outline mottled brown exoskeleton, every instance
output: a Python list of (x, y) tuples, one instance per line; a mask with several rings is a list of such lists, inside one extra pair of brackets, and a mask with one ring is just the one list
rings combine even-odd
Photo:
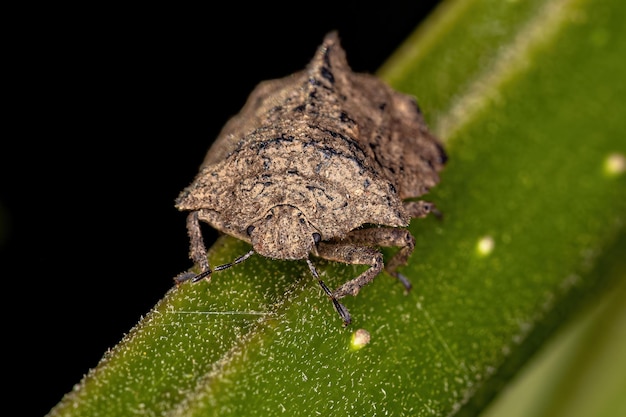
[[(198, 275), (183, 272), (176, 281), (210, 279), (212, 272), (227, 268), (244, 260), (254, 253), (273, 259), (306, 260), (312, 274), (331, 300), (346, 325), (351, 321), (349, 311), (337, 300), (347, 295), (354, 295), (383, 270), (383, 256), (376, 246), (400, 247), (385, 269), (410, 289), (409, 282), (396, 271), (398, 267), (405, 264), (414, 247), (414, 238), (406, 228), (412, 218), (425, 216), (434, 209), (433, 204), (425, 201), (402, 201), (421, 196), (437, 183), (446, 158), (443, 147), (428, 130), (414, 99), (395, 91), (372, 75), (351, 72), (336, 33), (328, 34), (305, 70), (284, 78), (262, 82), (255, 88), (240, 113), (229, 120), (208, 152), (195, 179), (176, 199), (176, 208), (189, 212), (187, 226), (191, 242), (190, 257), (203, 271)], [(220, 231), (250, 243), (252, 250), (229, 264), (211, 268), (200, 228), (201, 220)], [(338, 262), (369, 265), (363, 273), (333, 291), (320, 280), (310, 255)]]

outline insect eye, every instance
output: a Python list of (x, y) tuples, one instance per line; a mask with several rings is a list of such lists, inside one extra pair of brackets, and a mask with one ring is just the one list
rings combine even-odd
[(247, 227), (246, 232), (249, 237), (253, 231), (254, 231), (255, 227), (256, 226), (251, 225)]
[(312, 235), (315, 243), (317, 246), (321, 240), (321, 235), (318, 233), (313, 233)]

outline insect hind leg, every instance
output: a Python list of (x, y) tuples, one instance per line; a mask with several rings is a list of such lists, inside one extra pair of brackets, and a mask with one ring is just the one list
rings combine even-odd
[(371, 246), (388, 247), (399, 247), (399, 249), (385, 266), (385, 270), (400, 281), (407, 291), (411, 290), (412, 286), (409, 280), (397, 271), (398, 268), (406, 264), (415, 247), (415, 240), (408, 229), (401, 228), (379, 227), (371, 227), (373, 228), (357, 229), (349, 233), (343, 242), (349, 242), (355, 245), (371, 247)]
[(333, 261), (349, 264), (354, 264), (369, 265), (370, 267), (358, 276), (344, 284), (332, 292), (333, 296), (338, 299), (348, 295), (357, 295), (361, 287), (369, 283), (380, 273), (384, 266), (382, 254), (377, 250), (373, 248), (365, 246), (360, 246), (350, 243), (338, 243), (320, 242), (317, 248), (317, 255), (322, 258)]

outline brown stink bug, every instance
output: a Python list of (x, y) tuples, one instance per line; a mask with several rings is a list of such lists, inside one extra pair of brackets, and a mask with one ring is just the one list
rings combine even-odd
[[(383, 256), (376, 247), (387, 246), (400, 247), (384, 269), (410, 287), (409, 281), (397, 272), (397, 268), (405, 264), (414, 247), (414, 238), (406, 228), (411, 218), (424, 217), (435, 208), (433, 204), (425, 201), (402, 201), (423, 195), (440, 180), (438, 174), (447, 159), (442, 146), (428, 130), (413, 98), (395, 91), (372, 75), (351, 72), (336, 33), (327, 34), (307, 69), (284, 78), (262, 82), (253, 91), (240, 113), (229, 120), (208, 152), (195, 179), (176, 199), (176, 208), (189, 212), (187, 226), (190, 239), (190, 257), (201, 269), (201, 274), (182, 273), (176, 281), (210, 279), (212, 272), (227, 268), (246, 259), (254, 253), (273, 259), (306, 260), (312, 274), (331, 300), (346, 326), (351, 320), (349, 311), (337, 300), (347, 295), (354, 295), (383, 270)], [(230, 264), (211, 268), (200, 228), (201, 220), (220, 231), (250, 243), (253, 249)], [(311, 255), (333, 261), (370, 266), (363, 273), (334, 290), (330, 290), (321, 280), (310, 259)]]

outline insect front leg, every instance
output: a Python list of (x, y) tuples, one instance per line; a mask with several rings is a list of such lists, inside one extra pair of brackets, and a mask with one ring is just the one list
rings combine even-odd
[(338, 299), (348, 295), (357, 295), (361, 287), (369, 283), (380, 273), (384, 266), (382, 254), (374, 248), (359, 246), (349, 243), (336, 243), (320, 242), (317, 248), (317, 255), (328, 260), (350, 264), (356, 264), (369, 265), (370, 267), (357, 277), (347, 282), (337, 289), (332, 292), (332, 296)]
[(201, 230), (197, 211), (192, 211), (187, 218), (187, 228), (190, 241), (190, 259), (199, 266), (202, 272), (210, 270), (210, 267), (207, 256), (207, 252)]
[[(210, 265), (207, 258), (207, 250), (203, 238), (201, 230), (197, 211), (192, 211), (187, 218), (187, 229), (190, 240), (190, 248), (189, 257), (194, 263), (200, 267), (201, 275), (203, 275), (210, 281)], [(199, 276), (191, 272), (184, 272), (175, 277), (175, 282), (180, 283)]]

